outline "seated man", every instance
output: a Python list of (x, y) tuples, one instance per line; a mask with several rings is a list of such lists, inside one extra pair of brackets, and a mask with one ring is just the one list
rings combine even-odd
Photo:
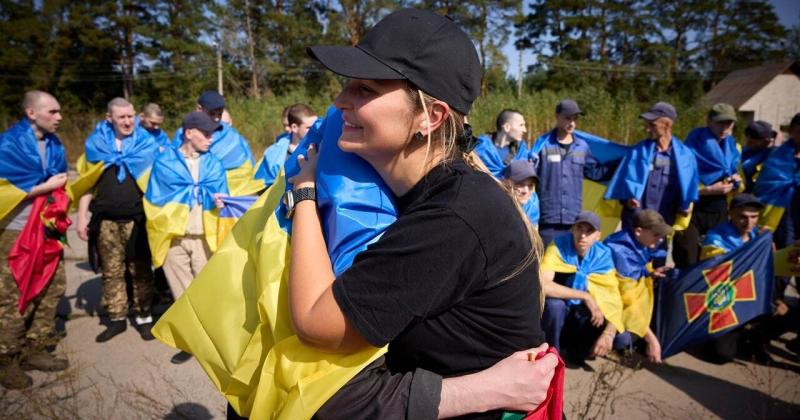
[(570, 353), (563, 353), (572, 361), (580, 363), (588, 356), (604, 356), (610, 352), (616, 333), (624, 330), (622, 323), (622, 302), (618, 287), (611, 250), (600, 242), (600, 219), (595, 213), (583, 211), (578, 215), (570, 233), (557, 236), (547, 248), (541, 264), (541, 279), (543, 291), (546, 296), (542, 324), (548, 343), (562, 351), (562, 337)]
[(757, 236), (759, 216), (763, 205), (755, 195), (744, 193), (736, 196), (732, 199), (729, 207), (728, 220), (709, 230), (702, 244), (701, 260), (705, 260), (715, 256), (733, 251)]
[(538, 227), (539, 215), (539, 200), (535, 190), (538, 179), (531, 162), (524, 160), (513, 160), (504, 172), (504, 178), (503, 183), (512, 190), (517, 201), (535, 229)]
[(623, 307), (622, 317), (625, 330), (614, 339), (614, 349), (632, 347), (634, 337), (643, 338), (646, 344), (646, 354), (649, 361), (655, 363), (661, 363), (661, 346), (656, 336), (650, 328), (654, 302), (653, 280), (663, 278), (670, 267), (663, 266), (653, 270), (653, 264), (659, 245), (672, 231), (672, 227), (667, 224), (662, 216), (653, 209), (637, 210), (632, 217), (630, 226), (609, 236), (603, 243), (612, 251)]

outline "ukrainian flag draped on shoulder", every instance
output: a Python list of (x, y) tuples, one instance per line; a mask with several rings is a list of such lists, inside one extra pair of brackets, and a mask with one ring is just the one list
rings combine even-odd
[(540, 218), (540, 211), (539, 200), (538, 196), (536, 192), (532, 192), (530, 198), (523, 204), (522, 208), (523, 212), (527, 215), (532, 225), (537, 226)]
[(652, 257), (649, 249), (643, 246), (632, 236), (628, 230), (621, 230), (611, 235), (605, 239), (604, 244), (609, 247), (612, 253), (623, 306), (622, 318), (625, 330), (633, 333), (643, 338), (649, 327), (654, 307), (654, 287), (653, 280), (648, 270)]
[(798, 168), (797, 161), (794, 156), (797, 151), (792, 141), (788, 141), (772, 152), (765, 162), (752, 191), (766, 207), (762, 210), (760, 224), (769, 228), (773, 231), (777, 228), (785, 210), (789, 205), (795, 190), (796, 186), (800, 184), (800, 172)]
[[(714, 256), (730, 252), (738, 248), (744, 244), (740, 234), (732, 222), (728, 220), (716, 226), (708, 231), (702, 245), (700, 260), (704, 260)], [(749, 240), (753, 239), (758, 235), (758, 228), (754, 228), (748, 234)]]
[[(622, 160), (616, 172), (609, 183), (604, 197), (605, 201), (635, 199), (641, 201), (645, 190), (654, 156), (657, 143), (651, 139), (646, 139), (634, 146)], [(680, 140), (673, 136), (671, 145), (676, 163), (677, 173), (680, 189), (680, 209), (689, 209), (692, 203), (698, 200), (699, 183), (698, 178), (697, 163), (691, 150), (683, 144)], [(676, 218), (674, 229), (679, 230), (685, 230), (688, 226), (690, 217), (680, 217)]]
[(734, 138), (729, 135), (720, 143), (708, 127), (700, 127), (692, 130), (688, 135), (685, 141), (685, 145), (693, 151), (696, 159), (699, 177), (699, 182), (705, 185), (710, 185), (716, 182), (723, 177), (729, 177), (737, 173), (741, 157)]
[(488, 135), (478, 136), (476, 146), (474, 151), (480, 158), (489, 171), (498, 179), (502, 179), (506, 166), (496, 149), (492, 140)]
[(118, 166), (117, 181), (122, 183), (128, 173), (133, 177), (142, 191), (146, 191), (151, 167), (158, 153), (158, 147), (153, 136), (137, 124), (135, 124), (133, 133), (121, 140), (121, 150), (117, 150), (115, 140), (116, 136), (112, 124), (105, 120), (97, 124), (94, 131), (90, 134), (85, 143), (85, 152), (77, 160), (78, 178), (69, 185), (68, 192), (75, 206), (78, 199), (93, 188), (105, 170), (113, 166)]
[[(220, 122), (220, 128), (212, 133), (212, 141), (209, 151), (219, 158), (225, 168), (229, 190), (232, 196), (249, 195), (264, 189), (264, 183), (253, 177), (255, 169), (255, 162), (247, 140), (234, 128), (224, 122)], [(173, 148), (178, 149), (183, 142), (183, 131), (181, 127), (175, 133), (172, 143)]]
[(199, 178), (195, 183), (189, 168), (180, 150), (169, 148), (159, 155), (153, 166), (143, 203), (147, 220), (146, 227), (154, 266), (159, 267), (163, 265), (172, 239), (185, 235), (191, 209), (198, 203), (202, 208), (204, 234), (210, 250), (215, 251), (217, 247), (217, 224), (218, 212), (212, 196), (217, 193), (229, 194), (223, 165), (218, 158), (208, 152), (200, 155), (199, 162)]
[[(282, 173), (275, 182), (237, 223), (201, 273), (154, 327), (154, 333), (161, 341), (192, 353), (217, 387), (240, 415), (256, 418), (294, 419), (309, 418), (334, 394), (363, 368), (384, 353), (386, 349), (368, 348), (354, 354), (329, 354), (304, 346), (294, 333), (288, 305), (288, 272), (290, 253), (291, 221), (286, 219), (281, 199), (288, 186)], [(299, 171), (295, 156), (304, 153), (310, 143), (320, 143), (317, 182), (318, 208), (330, 257), (337, 275), (350, 266), (354, 257), (381, 234), (397, 217), (390, 191), (371, 167), (355, 155), (342, 152), (337, 146), (343, 123), (340, 111), (331, 108), (322, 124), (311, 130), (286, 164), (285, 172), (290, 175)]]
[(19, 122), (0, 135), (0, 221), (19, 204), (23, 201), (32, 188), (54, 175), (67, 172), (66, 156), (63, 146), (55, 134), (45, 134), (45, 160), (43, 164), (39, 151), (36, 137), (30, 121), (26, 118), (22, 118)]
[[(570, 284), (565, 284), (566, 287), (589, 292), (596, 301), (606, 319), (620, 332), (624, 332), (624, 325), (622, 320), (623, 306), (618, 287), (612, 254), (610, 249), (599, 241), (594, 243), (583, 259), (579, 259), (573, 244), (572, 234), (565, 234), (556, 237), (546, 250), (541, 265), (541, 269), (562, 273), (575, 273)], [(581, 304), (580, 300), (569, 300), (568, 305)]]
[(254, 177), (263, 181), (266, 186), (270, 186), (274, 183), (285, 163), (288, 155), (289, 146), (291, 142), (291, 134), (284, 133), (277, 137), (274, 143), (265, 150), (264, 155), (259, 164), (255, 173)]

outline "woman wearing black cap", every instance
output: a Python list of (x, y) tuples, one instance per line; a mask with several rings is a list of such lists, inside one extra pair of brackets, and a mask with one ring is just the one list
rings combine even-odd
[[(480, 88), (480, 67), (472, 42), (451, 20), (427, 11), (407, 9), (392, 13), (376, 25), (356, 47), (311, 47), (308, 53), (333, 72), (351, 78), (334, 103), (343, 112), (344, 126), (338, 146), (365, 159), (379, 173), (396, 197), (399, 219), (338, 278), (334, 277), (314, 202), (316, 150), (309, 148), (307, 157), (299, 157), (302, 170), (292, 179), (294, 199), (289, 301), (296, 333), (305, 344), (332, 352), (351, 352), (367, 346), (390, 346), (383, 367), (372, 364), (373, 371), (353, 379), (361, 384), (339, 390), (341, 407), (352, 409), (360, 399), (352, 393), (369, 393), (369, 411), (358, 411), (359, 418), (383, 414), (414, 417), (453, 416), (482, 410), (487, 418), (499, 417), (499, 408), (533, 409), (544, 396), (557, 360), (551, 355), (531, 364), (522, 351), (544, 351), (541, 329), (541, 291), (538, 279), (538, 257), (542, 245), (516, 203), (470, 154), (473, 142), (465, 118)], [(506, 394), (511, 382), (524, 383), (529, 392), (526, 400)], [(480, 373), (440, 381), (407, 382), (408, 375), (442, 378), (469, 374), (490, 368)], [(471, 377), (490, 392), (479, 396), (466, 392)], [(414, 398), (427, 399), (427, 405), (413, 406)], [(337, 410), (328, 410), (329, 416), (351, 416)], [(381, 387), (392, 390), (375, 397)]]

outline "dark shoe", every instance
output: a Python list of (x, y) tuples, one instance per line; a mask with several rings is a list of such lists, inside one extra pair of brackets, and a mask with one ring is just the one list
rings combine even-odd
[(137, 326), (138, 330), (141, 337), (144, 341), (150, 341), (155, 339), (151, 331), (152, 326), (153, 328), (153, 323), (145, 323)]
[(0, 362), (0, 384), (7, 389), (24, 389), (30, 387), (33, 383), (32, 378), (23, 371), (16, 360), (10, 359), (5, 359)]
[(57, 358), (51, 354), (46, 352), (34, 352), (36, 353), (29, 354), (24, 357), (21, 367), (24, 370), (37, 370), (47, 372), (63, 371), (69, 367), (68, 360)]
[(180, 351), (180, 352), (174, 355), (171, 359), (171, 363), (176, 364), (182, 364), (191, 359), (193, 356), (189, 353), (182, 351)]
[(96, 338), (96, 343), (102, 343), (107, 341), (120, 334), (126, 330), (127, 326), (127, 320), (122, 320), (118, 321), (110, 321), (105, 331), (99, 334)]

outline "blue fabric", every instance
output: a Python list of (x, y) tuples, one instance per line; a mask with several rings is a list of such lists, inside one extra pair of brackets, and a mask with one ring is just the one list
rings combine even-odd
[(243, 216), (250, 207), (258, 200), (259, 196), (238, 196), (234, 197), (230, 196), (223, 196), (219, 198), (225, 205), (219, 212), (219, 217), (224, 218), (235, 218), (237, 219)]
[(569, 305), (563, 299), (546, 298), (542, 318), (542, 328), (545, 334), (546, 341), (564, 355), (565, 351), (564, 346), (569, 348), (568, 354), (572, 360), (582, 360), (589, 356), (593, 345), (602, 332), (602, 328), (594, 327), (591, 323), (591, 313), (585, 305)]
[(626, 229), (616, 232), (605, 239), (604, 244), (611, 250), (615, 268), (618, 274), (627, 278), (637, 281), (648, 276), (646, 265), (654, 258), (650, 249), (640, 244), (634, 235), (632, 231)]
[(169, 148), (171, 144), (170, 140), (166, 132), (159, 128), (155, 130), (150, 130), (140, 125), (142, 123), (138, 123), (139, 126), (145, 130), (154, 137), (156, 143), (159, 147), (161, 151), (162, 150)]
[(561, 159), (561, 149), (557, 137), (557, 130), (553, 129), (537, 139), (530, 150), (521, 147), (520, 151), (527, 154), (526, 158), (533, 163), (539, 177), (540, 224), (572, 224), (582, 208), (583, 177), (599, 181), (604, 177), (610, 165), (624, 154), (625, 147), (581, 131), (574, 131), (573, 136), (573, 143), (569, 146), (567, 154)]
[[(716, 226), (708, 231), (702, 245), (705, 246), (711, 246), (725, 250), (725, 252), (730, 252), (735, 250), (742, 246), (745, 242), (743, 241), (736, 228), (730, 220), (729, 220)], [(754, 227), (748, 234), (749, 240), (753, 240), (758, 234), (758, 229)]]
[(761, 149), (757, 149), (745, 148), (742, 152), (741, 158), (742, 160), (742, 171), (744, 175), (745, 188), (745, 192), (752, 192), (755, 182), (755, 177), (759, 170), (759, 166), (765, 161), (774, 149), (770, 147)]
[(765, 162), (754, 187), (753, 192), (759, 199), (762, 203), (784, 208), (788, 207), (797, 185), (800, 185), (800, 171), (798, 171), (798, 160), (794, 157), (796, 149), (792, 141), (788, 141), (772, 152)]
[[(212, 142), (209, 151), (218, 157), (222, 162), (226, 170), (234, 169), (239, 167), (247, 161), (255, 165), (254, 159), (247, 140), (233, 127), (223, 122), (220, 122), (220, 128), (212, 133)], [(183, 142), (183, 128), (178, 128), (173, 138), (172, 145), (176, 150)]]
[[(740, 154), (737, 148), (735, 139), (729, 135), (720, 142), (717, 139), (708, 127), (694, 128), (688, 135), (685, 141), (685, 145), (693, 152), (696, 158), (699, 177), (699, 181), (704, 185), (710, 185), (720, 180), (720, 179), (729, 177), (737, 173), (740, 162)], [(733, 188), (739, 188), (735, 184)]]
[[(573, 242), (572, 233), (556, 237), (553, 241), (559, 252), (564, 263), (571, 265), (576, 267), (576, 273), (563, 285), (581, 291), (588, 291), (588, 276), (593, 273), (604, 274), (614, 269), (614, 263), (611, 251), (608, 247), (599, 241), (595, 242), (583, 258), (579, 259), (574, 247)], [(583, 302), (579, 299), (573, 299), (568, 302), (571, 305), (576, 305)]]
[[(771, 306), (774, 283), (771, 233), (766, 232), (734, 251), (711, 258), (670, 278), (660, 280), (657, 295), (655, 332), (662, 347), (662, 357), (665, 358), (678, 353), (689, 347), (699, 344), (727, 333), (760, 315), (771, 313)], [(723, 328), (711, 329), (712, 322), (731, 312), (735, 314), (734, 322), (728, 324)], [(690, 301), (703, 303), (702, 310), (690, 321)], [(740, 282), (746, 281), (745, 285), (749, 284), (747, 274), (752, 271), (753, 278), (752, 289), (742, 286), (742, 292), (736, 290)], [(724, 268), (730, 263), (730, 276), (721, 278), (713, 273), (725, 273)], [(754, 291), (755, 296), (749, 297), (744, 292), (750, 290)], [(711, 279), (720, 280), (711, 287)], [(729, 286), (733, 286), (733, 292)]]
[(498, 179), (502, 179), (506, 166), (497, 149), (493, 143), (491, 137), (487, 135), (484, 135), (477, 138), (477, 143), (474, 150), (491, 173)]
[(522, 207), (523, 210), (528, 217), (532, 225), (537, 226), (539, 222), (540, 213), (538, 196), (536, 192), (532, 192), (530, 198), (526, 201)]
[[(275, 142), (265, 150), (263, 158), (255, 173), (254, 178), (263, 180), (267, 187), (271, 186), (275, 181), (281, 169), (284, 165), (288, 156), (288, 151), (291, 140), (291, 134), (285, 132), (276, 138)], [(315, 122), (315, 124), (321, 124), (321, 122)]]
[[(651, 139), (646, 139), (634, 146), (622, 160), (616, 172), (609, 183), (604, 199), (609, 200), (627, 200), (633, 198), (641, 202), (649, 175), (650, 167), (654, 157), (657, 143)], [(692, 202), (697, 202), (699, 188), (696, 161), (693, 153), (677, 138), (673, 137), (671, 143), (673, 157), (676, 163), (677, 175), (680, 187), (679, 210), (687, 210)]]
[(118, 166), (117, 181), (121, 184), (125, 179), (128, 172), (136, 181), (150, 168), (159, 152), (155, 139), (149, 132), (135, 123), (133, 133), (122, 140), (122, 151), (117, 151), (115, 143), (115, 134), (112, 124), (105, 119), (96, 125), (94, 132), (90, 134), (85, 143), (85, 156), (87, 161), (91, 163), (104, 162), (107, 168), (113, 166)]
[(202, 206), (203, 210), (211, 210), (216, 207), (212, 196), (217, 193), (229, 194), (224, 168), (220, 160), (215, 156), (208, 152), (201, 154), (198, 181), (194, 181), (185, 159), (179, 150), (170, 148), (159, 154), (153, 166), (145, 196), (153, 205), (161, 207), (170, 203), (180, 203), (192, 208), (198, 203)]
[(64, 147), (56, 135), (52, 134), (45, 134), (45, 163), (44, 166), (39, 151), (36, 137), (30, 122), (26, 117), (21, 120), (0, 135), (0, 179), (5, 179), (21, 190), (28, 192), (35, 186), (43, 182), (51, 176), (61, 173), (67, 173), (66, 157)]
[[(306, 153), (309, 144), (319, 145), (320, 158), (318, 163), (316, 184), (317, 194), (317, 205), (334, 271), (337, 276), (350, 266), (355, 256), (362, 251), (371, 243), (378, 240), (383, 231), (398, 218), (392, 193), (374, 169), (365, 161), (354, 154), (342, 151), (337, 144), (344, 124), (340, 110), (330, 107), (323, 121), (312, 127), (285, 164), (285, 172), (287, 179), (299, 172), (299, 166), (296, 160), (296, 154)], [(285, 219), (286, 209), (284, 204), (276, 210), (283, 228), (290, 232), (290, 222)], [(287, 183), (287, 189), (292, 187)]]

